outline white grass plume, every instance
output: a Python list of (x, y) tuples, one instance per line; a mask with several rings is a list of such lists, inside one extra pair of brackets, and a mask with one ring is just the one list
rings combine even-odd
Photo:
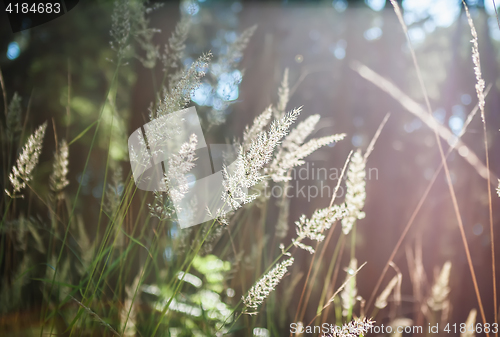
[(21, 130), (21, 113), (22, 115), (21, 106), (21, 98), (16, 92), (13, 96), (10, 103), (9, 103), (6, 121), (7, 131), (7, 135), (12, 139), (16, 133)]
[(316, 210), (309, 219), (303, 214), (296, 223), (296, 227), (297, 237), (291, 241), (296, 246), (312, 253), (315, 253), (313, 248), (302, 243), (302, 239), (308, 238), (319, 242), (323, 241), (325, 237), (323, 233), (326, 230), (330, 228), (333, 223), (345, 217), (349, 214), (348, 208), (343, 204)]
[(136, 326), (137, 322), (137, 315), (139, 307), (139, 285), (142, 274), (141, 270), (134, 279), (133, 283), (129, 286), (125, 286), (125, 290), (126, 298), (120, 311), (120, 318), (122, 334), (122, 337), (135, 337), (137, 330)]
[[(243, 31), (233, 42), (223, 46), (222, 50), (226, 50), (211, 64), (208, 78), (205, 83), (210, 85), (211, 89), (211, 95), (216, 95), (219, 80), (221, 76), (226, 76), (228, 85), (232, 88), (237, 88), (244, 76), (245, 70), (238, 67), (243, 57), (243, 53), (247, 46), (257, 26), (253, 26)], [(227, 109), (236, 101), (232, 101), (223, 99), (219, 104), (210, 108), (206, 112), (206, 116), (209, 128), (213, 126), (220, 125), (226, 121), (227, 115)], [(230, 94), (229, 91), (225, 91), (222, 98), (229, 98)]]
[(114, 5), (112, 16), (112, 25), (110, 33), (112, 40), (110, 43), (111, 48), (116, 52), (119, 58), (124, 56), (124, 55), (129, 43), (129, 39), (131, 28), (131, 17), (129, 5), (129, 0), (115, 0)]
[(320, 148), (329, 144), (337, 142), (344, 139), (346, 135), (344, 134), (337, 134), (335, 135), (327, 136), (319, 138), (312, 139), (303, 145), (297, 148), (295, 151), (286, 153), (279, 158), (275, 166), (275, 172), (273, 172), (272, 178), (274, 182), (289, 180), (290, 178), (287, 174), (288, 171), (297, 166), (302, 166), (305, 162), (303, 159), (311, 154)]
[(243, 143), (242, 145), (244, 149), (249, 149), (253, 140), (257, 138), (265, 129), (267, 127), (272, 116), (272, 111), (271, 106), (267, 107), (262, 113), (255, 118), (251, 127), (246, 126), (245, 130), (243, 134)]
[(412, 284), (413, 290), (413, 295), (416, 301), (420, 303), (422, 302), (423, 292), (422, 290), (427, 279), (423, 265), (422, 258), (422, 246), (421, 237), (417, 237), (415, 247), (415, 251), (409, 246), (406, 247), (407, 262), (410, 273), (410, 280)]
[[(37, 165), (42, 148), (42, 144), (47, 125), (46, 122), (39, 126), (35, 133), (31, 135), (24, 146), (21, 154), (18, 158), (16, 164), (12, 169), (12, 173), (9, 175), (9, 179), (13, 188), (12, 196), (19, 192), (26, 187), (26, 183), (32, 180), (33, 176), (32, 174), (35, 167)], [(6, 189), (6, 193), (10, 196), (11, 195)]]
[(290, 94), (289, 83), (289, 70), (287, 67), (284, 72), (283, 78), (281, 84), (281, 85), (278, 90), (278, 102), (276, 107), (274, 111), (275, 118), (282, 118), (285, 113), (287, 104), (288, 104)]
[(172, 200), (177, 202), (183, 199), (188, 190), (188, 182), (185, 175), (193, 168), (195, 167), (195, 159), (196, 161), (195, 153), (197, 142), (197, 138), (195, 134), (192, 134), (189, 139), (189, 142), (182, 144), (178, 154), (172, 154), (168, 162), (168, 167), (167, 172), (165, 175), (165, 182), (168, 187), (169, 185), (169, 194)]
[(175, 214), (175, 210), (174, 206), (169, 203), (167, 199), (167, 202), (163, 193), (159, 191), (154, 191), (154, 201), (151, 205), (151, 203), (147, 204), (149, 209), (151, 217), (155, 217), (162, 221), (171, 218)]
[[(475, 88), (478, 99), (478, 103), (481, 113), (483, 127), (484, 141), (484, 145), (486, 157), (488, 202), (489, 210), (490, 234), (492, 262), (492, 275), (494, 306), (494, 311), (495, 323), (498, 323), (497, 287), (496, 284), (496, 268), (494, 231), (493, 220), (493, 216), (491, 192), (491, 177), (488, 140), (487, 133), (484, 106), (485, 108), (485, 83), (482, 77), (477, 33), (467, 5), (466, 5), (465, 1), (462, 0), (466, 13), (473, 38), (471, 41), (472, 45), (472, 58), (474, 66), (474, 70), (476, 79), (476, 83)], [(498, 21), (498, 12), (496, 16)], [(495, 6), (495, 13), (496, 11), (496, 4)]]
[(188, 34), (191, 23), (190, 16), (185, 15), (181, 19), (177, 24), (174, 31), (168, 41), (168, 45), (165, 46), (165, 54), (169, 56), (166, 58), (164, 63), (165, 67), (177, 67), (181, 64), (184, 53), (185, 47), (185, 43), (187, 39)]
[(236, 162), (236, 169), (234, 173), (229, 173), (226, 167), (223, 168), (224, 181), (223, 184), (225, 191), (221, 197), (228, 205), (234, 209), (241, 207), (241, 205), (253, 201), (258, 195), (248, 195), (246, 190), (267, 178), (260, 172), (271, 159), (276, 147), (287, 133), (290, 126), (297, 118), (301, 111), (301, 107), (293, 110), (285, 115), (282, 119), (273, 121), (270, 127), (269, 131), (260, 132), (251, 143), (248, 149), (241, 147)]
[(188, 15), (183, 15), (177, 24), (168, 42), (165, 46), (165, 50), (162, 56), (162, 61), (165, 72), (170, 70), (169, 79), (169, 85), (172, 87), (182, 72), (182, 66), (183, 68), (182, 60), (184, 56), (185, 45), (191, 25), (191, 17)]
[(236, 41), (230, 44), (226, 54), (221, 57), (218, 63), (221, 67), (218, 71), (212, 70), (216, 76), (229, 70), (235, 68), (237, 64), (243, 56), (243, 52), (246, 48), (257, 27), (258, 26), (254, 25), (244, 30), (236, 40)]
[(111, 183), (107, 186), (105, 194), (105, 203), (104, 208), (107, 213), (111, 216), (115, 213), (119, 206), (122, 195), (124, 191), (122, 168), (118, 166), (114, 169), (111, 181)]
[(176, 82), (176, 85), (172, 87), (165, 93), (163, 101), (159, 105), (156, 111), (149, 117), (152, 119), (183, 109), (191, 100), (192, 95), (194, 91), (200, 84), (201, 79), (204, 75), (212, 56), (211, 52), (201, 56), (195, 61), (194, 61), (190, 67), (182, 72), (182, 74)]
[(465, 321), (466, 327), (466, 331), (460, 334), (462, 335), (459, 336), (464, 337), (475, 337), (474, 329), (470, 329), (471, 326), (475, 327), (477, 313), (476, 309), (471, 309), (467, 318), (466, 323)]
[[(58, 264), (58, 256), (54, 254), (50, 256), (45, 272), (45, 279), (48, 284), (50, 283), (52, 286), (57, 285), (61, 283), (69, 283), (71, 279), (71, 262), (69, 257), (62, 257), (60, 263)], [(69, 292), (67, 288), (63, 287), (57, 288), (51, 295), (55, 295), (58, 300), (61, 300), (66, 297)], [(48, 292), (44, 295), (48, 296)], [(57, 267), (57, 273), (55, 272)], [(56, 274), (54, 278), (54, 273)]]
[(392, 292), (398, 282), (398, 277), (396, 274), (387, 285), (386, 287), (377, 298), (375, 302), (375, 307), (382, 309), (386, 307), (388, 303), (387, 301), (389, 296)]
[(357, 260), (355, 258), (351, 259), (351, 260), (347, 269), (346, 280), (346, 285), (340, 294), (342, 301), (343, 312), (343, 316), (348, 316), (348, 313), (351, 312), (356, 302), (357, 291), (356, 280), (356, 276), (354, 273), (357, 268)]
[(352, 155), (347, 175), (346, 188), (347, 186), (345, 201), (346, 205), (350, 212), (349, 216), (342, 219), (342, 229), (344, 234), (347, 235), (351, 230), (356, 220), (365, 218), (365, 214), (362, 210), (365, 204), (366, 194), (365, 188), (366, 184), (365, 178), (366, 174), (365, 169), (365, 162), (360, 150), (358, 150)]
[(247, 311), (250, 309), (256, 310), (276, 287), (287, 272), (287, 268), (293, 264), (294, 260), (295, 259), (291, 258), (284, 261), (275, 266), (274, 268), (265, 275), (248, 291), (247, 295), (242, 298), (245, 306), (245, 313), (250, 314), (252, 313)]
[(50, 186), (51, 190), (57, 194), (59, 199), (63, 195), (60, 193), (69, 183), (67, 178), (68, 170), (68, 163), (69, 149), (66, 140), (62, 140), (59, 148), (54, 156), (54, 160), (52, 173), (50, 177)]
[(469, 12), (468, 7), (464, 1), (462, 0), (466, 13), (472, 36), (473, 37), (471, 41), (472, 45), (472, 58), (474, 66), (474, 70), (476, 78), (476, 83), (475, 88), (478, 99), (478, 103), (481, 113), (483, 124), (485, 120), (484, 110), (485, 102), (484, 88), (485, 90), (485, 83), (482, 77), (480, 62), (480, 57), (478, 43), (478, 37), (473, 21)]
[(154, 44), (153, 39), (155, 34), (161, 32), (159, 29), (151, 28), (150, 25), (150, 20), (145, 16), (154, 9), (160, 7), (156, 4), (152, 7), (146, 7), (147, 2), (143, 1), (133, 1), (130, 3), (131, 17), (131, 33), (138, 45), (144, 52), (144, 56), (140, 56), (136, 52), (135, 56), (142, 64), (145, 68), (152, 69), (156, 66), (156, 62), (160, 57), (159, 48), (160, 47)]
[(76, 217), (76, 221), (78, 230), (78, 242), (80, 249), (80, 264), (76, 264), (76, 269), (81, 277), (87, 272), (93, 261), (93, 257), (96, 247), (98, 240), (93, 240), (91, 241), (86, 232), (85, 225), (83, 218), (79, 213)]
[[(277, 205), (279, 208), (279, 212), (277, 221), (276, 228), (275, 236), (280, 239), (282, 239), (286, 237), (288, 233), (289, 229), (289, 224), (288, 226), (289, 221), (290, 203), (290, 198), (286, 198), (286, 194), (283, 194), (279, 201)], [(287, 191), (289, 182), (284, 182), (283, 191)]]
[(303, 121), (298, 124), (284, 139), (282, 147), (289, 151), (294, 151), (304, 143), (307, 138), (314, 130), (316, 126), (320, 119), (320, 114), (315, 114), (308, 117)]
[(282, 144), (279, 148), (278, 152), (270, 165), (269, 172), (274, 182), (289, 181), (291, 178), (288, 173), (294, 167), (302, 165), (306, 162), (303, 159), (318, 149), (326, 145), (342, 140), (346, 134), (339, 134), (318, 138), (311, 139), (307, 143), (303, 144), (307, 138), (314, 130), (320, 119), (319, 114), (310, 116), (300, 123), (285, 137)]
[(450, 293), (449, 282), (451, 267), (452, 266), (450, 261), (446, 261), (441, 270), (432, 287), (431, 295), (427, 302), (428, 302), (429, 307), (435, 311), (442, 310), (446, 306), (449, 293)]
[(323, 337), (350, 337), (365, 336), (370, 330), (372, 328), (375, 321), (373, 321), (370, 319), (365, 318), (363, 319), (357, 319), (345, 324), (341, 327), (336, 327), (334, 331), (323, 335)]
[[(188, 191), (188, 182), (185, 175), (195, 166), (195, 153), (197, 142), (197, 137), (193, 133), (190, 137), (189, 142), (182, 144), (177, 154), (172, 154), (168, 161), (167, 171), (164, 175), (164, 182), (167, 189), (168, 197), (173, 201), (178, 202), (182, 200), (184, 196)], [(163, 193), (159, 191), (154, 191), (154, 204), (148, 204), (151, 216), (156, 217), (161, 220), (165, 220), (171, 217), (175, 211), (173, 206), (165, 197)]]

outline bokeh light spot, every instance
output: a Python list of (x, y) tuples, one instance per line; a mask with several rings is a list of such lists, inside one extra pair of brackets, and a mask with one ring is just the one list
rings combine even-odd
[(13, 60), (17, 58), (20, 54), (20, 48), (17, 42), (11, 42), (8, 46), (7, 53), (7, 57), (9, 60)]
[(379, 27), (372, 27), (364, 32), (364, 38), (369, 41), (375, 40), (380, 38), (382, 35), (382, 29)]
[(386, 1), (387, 0), (365, 0), (365, 2), (369, 7), (375, 11), (379, 11), (383, 9), (385, 7)]

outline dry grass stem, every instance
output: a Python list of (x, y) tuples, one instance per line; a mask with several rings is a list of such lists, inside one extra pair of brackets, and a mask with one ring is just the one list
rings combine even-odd
[[(456, 196), (451, 177), (439, 136), (438, 130), (437, 128), (433, 128), (441, 159), (443, 165), (452, 202), (457, 221), (466, 254), (469, 267), (478, 303), (484, 325), (487, 323), (477, 281), (468, 244), (467, 241), (461, 216)], [(421, 88), (423, 94), (426, 102), (429, 118), (432, 118), (432, 111), (426, 89), (425, 85), (424, 85), (420, 69), (403, 17), (398, 4), (395, 0), (390, 0), (394, 8), (399, 21), (404, 31), (410, 50)], [(489, 332), (485, 335), (489, 337)]]
[[(466, 154), (464, 157), (469, 164), (477, 171), (479, 175), (485, 179), (488, 177), (488, 171), (486, 167), (472, 150), (448, 129), (437, 122), (435, 118), (431, 115), (420, 105), (403, 92), (395, 85), (390, 81), (366, 66), (358, 62), (352, 62), (351, 67), (363, 77), (390, 95), (406, 109), (421, 120), (430, 128), (438, 133), (441, 138), (455, 148), (463, 148)], [(491, 177), (497, 177), (494, 173), (490, 171)]]
[[(473, 39), (471, 40), (472, 46), (472, 57), (476, 79), (476, 83), (475, 87), (478, 100), (478, 104), (481, 114), (483, 127), (484, 143), (485, 155), (486, 159), (487, 179), (488, 202), (489, 210), (490, 239), (492, 262), (493, 299), (494, 305), (494, 311), (495, 323), (498, 323), (497, 287), (496, 284), (496, 264), (495, 251), (494, 234), (493, 221), (492, 202), (491, 179), (489, 157), (488, 137), (487, 137), (485, 113), (485, 95), (484, 93), (485, 83), (482, 77), (477, 33), (473, 21), (466, 3), (462, 0), (465, 10)], [(494, 334), (498, 337), (498, 332)]]
[(351, 280), (352, 278), (356, 276), (361, 269), (368, 263), (366, 262), (365, 262), (348, 276), (345, 281), (336, 291), (330, 298), (328, 301), (321, 309), (311, 321), (308, 325), (312, 324), (316, 318), (320, 315), (323, 310), (328, 307), (334, 302), (336, 295), (340, 293), (346, 286)]

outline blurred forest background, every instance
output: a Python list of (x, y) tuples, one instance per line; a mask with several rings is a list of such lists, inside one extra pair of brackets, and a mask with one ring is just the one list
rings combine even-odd
[[(198, 0), (193, 15), (193, 24), (187, 42), (185, 64), (189, 64), (202, 53), (210, 51), (216, 56), (246, 28), (257, 25), (241, 62), (243, 78), (240, 84), (231, 84), (221, 77), (217, 86), (231, 98), (211, 94), (205, 83), (195, 92), (194, 104), (205, 111), (203, 126), (208, 144), (241, 137), (244, 127), (277, 98), (277, 89), (287, 67), (292, 93), (288, 109), (303, 105), (304, 115), (321, 114), (322, 122), (316, 135), (346, 132), (347, 138), (334, 146), (321, 149), (308, 158), (309, 167), (341, 168), (350, 150), (359, 147), (365, 149), (386, 113), (391, 115), (368, 162), (368, 168), (376, 169), (367, 181), (366, 218), (357, 222), (356, 255), (359, 262), (368, 262), (357, 280), (358, 294), (367, 299), (397, 240), (441, 160), (435, 142), (433, 131), (384, 92), (358, 75), (351, 67), (351, 61), (359, 61), (395, 83), (404, 92), (420, 103), (424, 102), (403, 32), (388, 0), (349, 1), (291, 1), (253, 2)], [(51, 130), (53, 119), (58, 133), (73, 139), (96, 119), (100, 103), (112, 76), (110, 37), (112, 1), (82, 1), (69, 13), (49, 23), (13, 35), (4, 14), (0, 14), (0, 64), (9, 101), (15, 91), (21, 96), (23, 109), (30, 107), (28, 128), (33, 129), (48, 119)], [(461, 0), (405, 0), (400, 2), (419, 61), (435, 117), (455, 134), (459, 132), (468, 114), (477, 102), (471, 54), (470, 31)], [(445, 179), (441, 173), (394, 261), (402, 272), (403, 315), (413, 311), (411, 300), (405, 304), (405, 295), (412, 291), (404, 246), (422, 245), (424, 267), (430, 281), (446, 260), (452, 261), (450, 322), (464, 322), (471, 308), (478, 306)], [(455, 151), (450, 155), (449, 163), (488, 321), (493, 322), (491, 259), (486, 181)], [(148, 121), (148, 107), (154, 99), (155, 78), (160, 78), (160, 66), (147, 70), (138, 60), (131, 60), (119, 73), (117, 103), (110, 157), (127, 173), (129, 169), (127, 139), (130, 133)], [(486, 99), (486, 113), (490, 150), (491, 171), (500, 175), (500, 51), (500, 31), (491, 0), (468, 0), (478, 33), (483, 75), (487, 86), (493, 85)], [(92, 135), (87, 133), (70, 147), (68, 195), (75, 195), (79, 182), (83, 186), (77, 209), (84, 215), (86, 224), (96, 223), (103, 186), (108, 139), (100, 133), (85, 176), (82, 172)], [(164, 33), (154, 35), (155, 44), (164, 45), (180, 17), (179, 3), (168, 2), (150, 14), (151, 25)], [(289, 237), (293, 236), (293, 221), (329, 203), (330, 195), (308, 199), (298, 195), (291, 200)], [(484, 154), (481, 119), (476, 115), (462, 140), (483, 160)], [(36, 176), (43, 177), (50, 173), (55, 137), (46, 137)], [(277, 319), (284, 312), (286, 322), (292, 322), (299, 297), (294, 295), (286, 308), (277, 306), (267, 319)], [(494, 224), (497, 231), (495, 241), (500, 247), (500, 202), (494, 194)], [(310, 254), (297, 254), (295, 267), (306, 273), (311, 260)], [(267, 232), (272, 233), (278, 212), (270, 208), (266, 216)], [(299, 181), (297, 186), (322, 186), (318, 177)], [(312, 300), (304, 321), (314, 318), (317, 302)], [(255, 233), (255, 237), (246, 238), (249, 250), (264, 233)], [(322, 284), (313, 289), (312, 298), (320, 297)], [(113, 121), (103, 120), (102, 130), (108, 130)], [(347, 266), (350, 257), (345, 253), (341, 264)], [(223, 111), (224, 99), (233, 103)], [(322, 180), (333, 188), (336, 180)], [(287, 296), (279, 288), (277, 299)], [(71, 91), (68, 113), (68, 79)], [(325, 254), (333, 254), (333, 245)], [(38, 190), (48, 188), (34, 184)], [(244, 282), (236, 277), (232, 283)]]

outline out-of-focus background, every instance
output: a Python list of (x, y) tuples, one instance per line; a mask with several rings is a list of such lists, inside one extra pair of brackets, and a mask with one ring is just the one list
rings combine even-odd
[[(425, 108), (425, 102), (404, 34), (389, 0), (347, 1), (293, 1), (253, 2), (198, 0), (190, 10), (193, 22), (186, 44), (184, 64), (189, 66), (201, 53), (211, 51), (215, 58), (223, 53), (244, 29), (257, 24), (237, 71), (219, 76), (217, 83), (203, 82), (194, 94), (193, 103), (203, 113), (202, 120), (207, 143), (218, 143), (241, 138), (245, 127), (270, 104), (276, 103), (284, 71), (288, 68), (291, 96), (288, 108), (303, 106), (301, 120), (312, 114), (320, 114), (322, 120), (314, 136), (345, 132), (348, 137), (334, 146), (322, 148), (308, 158), (305, 171), (293, 181), (288, 234), (283, 240), (287, 246), (294, 234), (293, 223), (303, 214), (310, 216), (315, 209), (327, 206), (338, 176), (331, 175), (333, 168), (340, 172), (350, 149), (366, 148), (386, 113), (392, 113), (367, 163), (366, 218), (357, 222), (355, 242), (357, 263), (368, 262), (357, 277), (358, 295), (367, 301), (392, 251), (441, 161), (434, 133), (425, 123), (382, 90), (359, 75), (353, 62), (360, 62), (396, 84), (398, 88)], [(8, 101), (16, 91), (22, 98), (22, 109), (30, 108), (27, 126), (31, 130), (48, 119), (51, 137), (46, 137), (37, 176), (43, 177), (50, 172), (54, 145), (53, 122), (59, 136), (66, 134), (69, 140), (76, 137), (95, 120), (112, 75), (114, 53), (109, 46), (113, 2), (82, 1), (74, 9), (60, 18), (37, 27), (12, 34), (4, 13), (0, 14), (0, 64)], [(472, 37), (463, 6), (459, 0), (399, 0), (420, 67), (434, 116), (443, 127), (458, 135), (477, 100), (470, 42)], [(441, 171), (394, 260), (402, 274), (402, 302), (397, 315), (417, 320), (407, 252), (421, 246), (423, 266), (430, 286), (445, 261), (451, 261), (449, 322), (463, 323), (471, 309), (478, 306), (464, 249), (445, 176)], [(465, 158), (472, 152), (484, 163), (485, 157), (481, 119), (477, 113), (462, 138), (467, 147), (460, 147), (451, 153), (448, 162), (488, 322), (494, 321), (487, 182)], [(161, 64), (149, 70), (134, 58), (118, 73), (117, 110), (114, 121), (103, 119), (102, 130), (114, 130), (109, 157), (129, 173), (127, 139), (130, 133), (148, 121), (148, 107), (154, 99), (155, 86), (161, 78)], [(490, 89), (485, 106), (491, 171), (500, 177), (500, 76), (500, 32), (493, 1), (489, 0), (466, 0), (477, 30), (483, 78)], [(107, 156), (108, 138), (103, 131), (97, 137), (97, 147), (90, 159), (86, 173), (82, 174), (92, 135), (88, 132), (70, 147), (68, 195), (73, 195), (81, 183), (81, 195), (77, 207), (88, 225), (97, 222)], [(280, 321), (272, 335), (287, 335), (289, 322), (293, 322), (305, 276), (300, 278), (293, 294), (277, 288), (275, 308), (247, 321), (249, 325), (266, 327), (266, 321)], [(166, 43), (183, 9), (179, 3), (168, 2), (149, 14), (150, 24), (163, 32), (154, 36), (154, 42), (161, 46)], [(336, 236), (325, 251), (318, 276), (312, 283), (311, 299), (304, 314), (304, 324), (315, 316), (325, 276), (337, 242)], [(265, 217), (265, 231), (246, 238), (245, 254), (272, 241), (260, 241), (273, 234), (278, 214), (272, 195)], [(294, 255), (296, 262), (290, 273), (308, 272), (312, 256), (304, 251)], [(493, 224), (497, 232), (494, 242), (499, 246), (499, 201), (493, 186)], [(352, 242), (349, 238), (342, 260), (337, 287), (343, 282)], [(228, 282), (234, 289), (252, 285), (241, 272)], [(243, 266), (252, 273), (252, 260), (243, 258)], [(25, 202), (17, 207), (37, 209), (37, 204)], [(37, 303), (35, 291), (25, 290), (33, 295), (24, 301)], [(3, 261), (1, 275), (5, 275), (11, 266)], [(280, 307), (280, 300), (290, 296), (287, 307)], [(445, 152), (454, 140), (442, 141)], [(388, 314), (377, 317), (380, 323), (390, 319)], [(312, 172), (324, 172), (328, 170), (328, 175), (312, 176)], [(71, 90), (68, 114), (68, 77)], [(241, 84), (230, 79), (240, 76)], [(222, 236), (221, 242), (228, 242), (228, 236)]]

